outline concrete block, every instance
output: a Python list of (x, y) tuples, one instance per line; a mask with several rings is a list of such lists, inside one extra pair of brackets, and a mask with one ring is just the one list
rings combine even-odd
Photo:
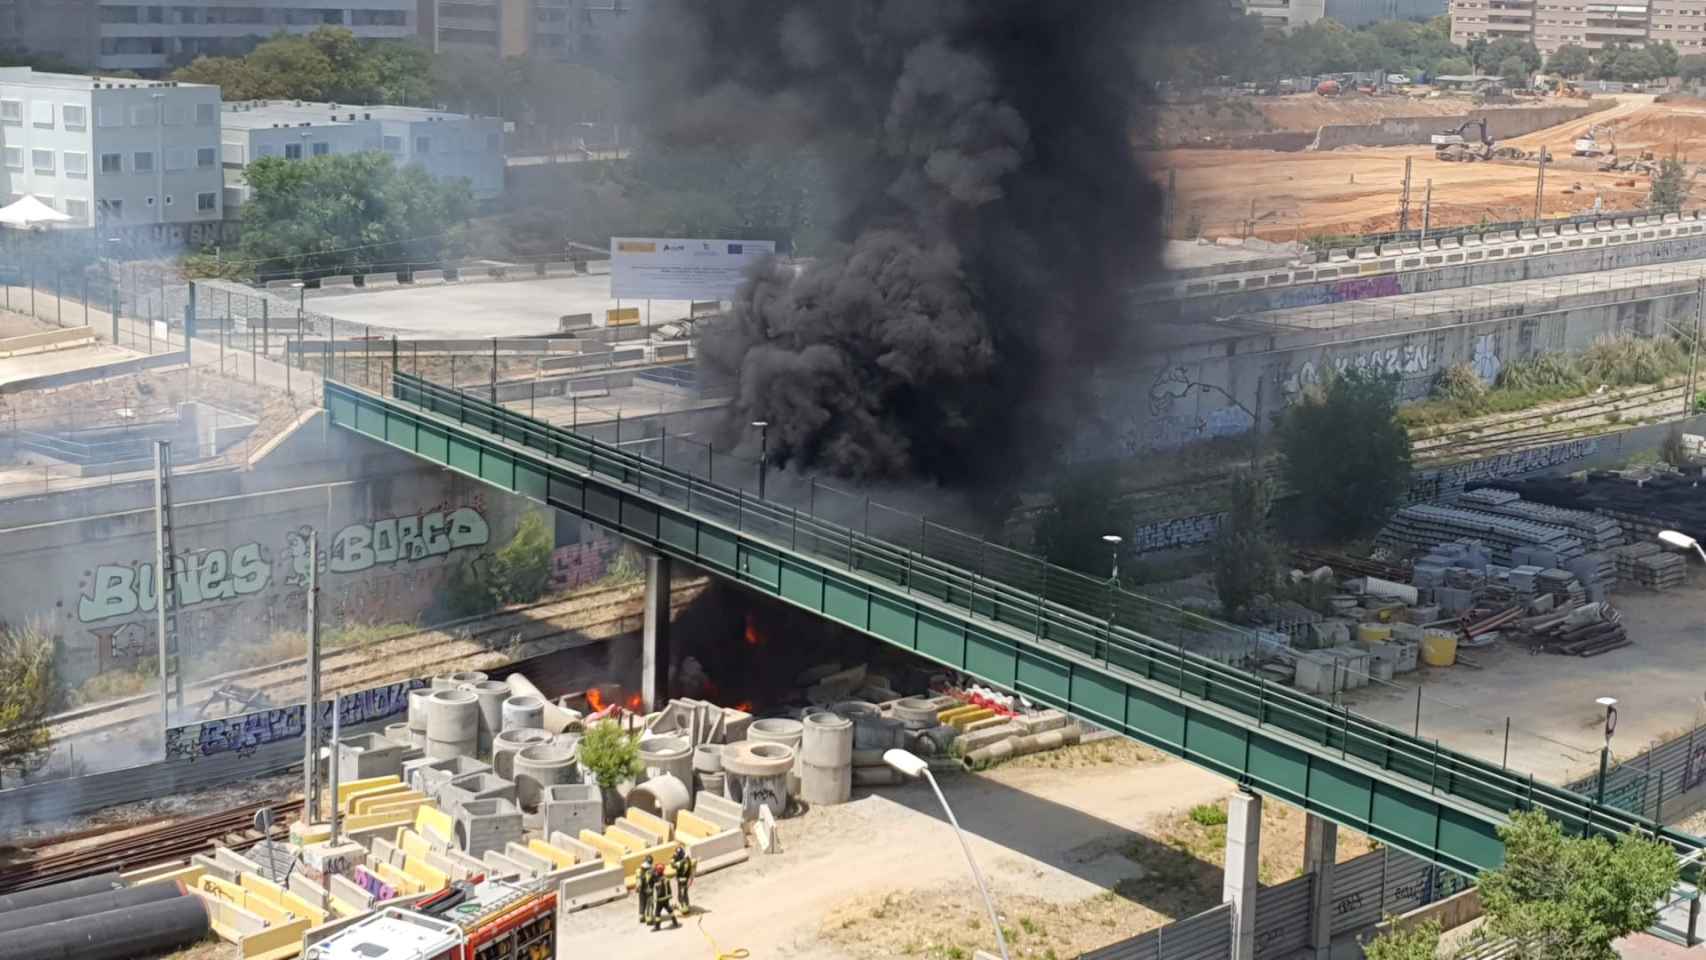
[(341, 737), (338, 746), (338, 759), (340, 780), (345, 777), (362, 780), (391, 775), (401, 775), (402, 757), (408, 748), (378, 734), (362, 734), (354, 736)]
[(512, 860), (495, 850), (488, 850), (483, 853), (482, 859), (491, 875), (499, 878), (514, 879), (532, 879), (532, 871), (522, 864)]
[(463, 879), (484, 875), (485, 870), (483, 862), (456, 849), (450, 848), (438, 854), (455, 869), (445, 871), (451, 875), (459, 875)]
[(369, 863), (379, 862), (388, 863), (400, 867), (406, 855), (403, 850), (389, 840), (382, 837), (375, 839), (369, 848), (370, 853)]
[(216, 861), (223, 864), (236, 873), (246, 873), (258, 876), (262, 874), (262, 869), (259, 864), (248, 858), (244, 857), (223, 846), (215, 847), (213, 855)]
[(341, 875), (334, 875), (329, 880), (328, 891), (334, 898), (364, 909), (371, 908), (374, 901), (372, 895), (349, 878)]
[(450, 781), (438, 790), (439, 807), (452, 814), (463, 803), (471, 800), (502, 799), (514, 802), (516, 798), (516, 785), (511, 781), (503, 779), (490, 772), (481, 772), (458, 777)]
[(500, 850), (510, 841), (523, 839), (523, 829), (520, 809), (511, 801), (500, 799), (471, 800), (461, 805), (455, 815), (456, 847), (472, 856), (479, 857), (489, 850)]
[(605, 867), (582, 875), (564, 879), (558, 886), (558, 903), (560, 911), (565, 913), (587, 908), (622, 898), (627, 893), (624, 877), (619, 867)]
[(191, 856), (190, 861), (192, 866), (201, 867), (206, 873), (234, 883), (239, 872), (228, 865), (217, 860), (210, 855), (196, 854)]
[(560, 832), (552, 832), (547, 839), (550, 845), (573, 854), (578, 864), (602, 859), (601, 855), (598, 850), (582, 842), (575, 836)]
[(328, 908), (329, 894), (325, 887), (313, 881), (300, 871), (292, 871), (288, 884), (288, 890), (318, 908), (323, 910)]
[(1012, 719), (1025, 729), (1027, 735), (1033, 735), (1061, 728), (1071, 723), (1071, 718), (1061, 710), (1050, 709), (1034, 715), (1020, 716)]
[(716, 857), (745, 848), (745, 834), (739, 830), (727, 830), (702, 839), (687, 841), (685, 845), (689, 856), (700, 861)]
[(699, 791), (696, 796), (693, 812), (704, 818), (720, 825), (726, 829), (739, 829), (743, 823), (742, 804), (705, 791)]
[(505, 847), (502, 855), (529, 869), (536, 876), (542, 876), (559, 868), (559, 864), (535, 851), (525, 844), (512, 840)]
[(954, 741), (955, 748), (962, 754), (988, 746), (1016, 736), (1025, 736), (1024, 729), (1019, 723), (1009, 722), (998, 726), (986, 728), (973, 733), (964, 733)]
[(576, 836), (581, 829), (590, 829), (597, 833), (604, 829), (603, 805), (599, 788), (594, 784), (559, 784), (544, 788), (541, 806), (541, 829), (547, 836), (559, 832)]
[(647, 811), (629, 807), (623, 819), (652, 838), (652, 843), (661, 843), (670, 839), (673, 834), (673, 827), (669, 822)]
[(576, 865), (578, 861), (574, 853), (553, 846), (537, 838), (527, 840), (527, 850), (546, 860), (552, 864), (554, 870), (562, 870)]
[(470, 774), (491, 772), (491, 765), (464, 755), (442, 759), (424, 758), (404, 763), (402, 770), (403, 780), (414, 788), (430, 796), (435, 795), (438, 789), (456, 778)]
[(768, 806), (760, 805), (754, 828), (754, 835), (758, 848), (766, 854), (774, 854), (782, 852), (779, 832), (775, 819)]
[(676, 838), (683, 841), (702, 839), (722, 832), (724, 828), (687, 810), (677, 812), (675, 831)]

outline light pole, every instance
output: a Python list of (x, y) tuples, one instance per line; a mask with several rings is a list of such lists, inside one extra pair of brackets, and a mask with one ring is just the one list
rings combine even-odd
[(1657, 538), (1660, 542), (1672, 547), (1686, 550), (1691, 549), (1701, 556), (1702, 560), (1706, 562), (1706, 551), (1696, 538), (1674, 530), (1665, 530), (1658, 533)]
[[(165, 167), (164, 148), (164, 133), (163, 94), (156, 93), (151, 95), (154, 108), (154, 121), (157, 131), (157, 149), (154, 158), (157, 187), (156, 204), (157, 222), (164, 223), (166, 218), (164, 208), (166, 200), (164, 192), (165, 186), (164, 171)], [(164, 304), (162, 300), (162, 319), (164, 319)]]
[(758, 493), (760, 500), (765, 499), (766, 491), (767, 456), (767, 434), (769, 423), (765, 420), (754, 420), (750, 424), (761, 431), (761, 451), (759, 463), (758, 482)]
[(1110, 583), (1117, 585), (1119, 580), (1119, 553), (1122, 536), (1112, 534), (1104, 534), (1101, 539), (1110, 545), (1112, 557)]
[(1609, 763), (1610, 745), (1617, 723), (1617, 698), (1607, 696), (1598, 698), (1594, 701), (1604, 709), (1604, 739), (1600, 757), (1596, 791), (1596, 802), (1604, 804), (1605, 784)]
[(997, 944), (1003, 960), (1009, 960), (1009, 954), (995, 906), (979, 869), (973, 857), (963, 831), (939, 786), (929, 769), (927, 762), (908, 751), (896, 748), (886, 750), (883, 755), (884, 763), (908, 778), (923, 777), (930, 785), (955, 831), (973, 876), (985, 903), (994, 931)]

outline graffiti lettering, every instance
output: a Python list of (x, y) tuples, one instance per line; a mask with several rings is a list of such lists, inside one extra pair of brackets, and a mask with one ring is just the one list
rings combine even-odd
[(354, 882), (378, 901), (390, 900), (396, 896), (397, 891), (363, 866), (357, 866), (354, 873)]
[[(442, 556), (458, 549), (486, 544), (489, 539), (489, 528), (483, 516), (474, 508), (462, 507), (447, 515), (438, 511), (410, 517), (381, 519), (372, 523), (352, 524), (341, 529), (333, 538), (328, 557), (328, 568), (335, 573), (360, 572), (381, 564), (420, 560), (430, 556)], [(306, 577), (306, 558), (297, 572)]]
[(1132, 546), (1134, 551), (1140, 553), (1196, 544), (1206, 542), (1214, 538), (1226, 513), (1222, 512), (1153, 522), (1137, 527), (1133, 534)]
[[(270, 559), (259, 543), (248, 543), (227, 552), (223, 549), (184, 554), (174, 558), (175, 582), (179, 609), (214, 601), (228, 600), (257, 593), (265, 589), (271, 578)], [(155, 610), (157, 588), (154, 564), (145, 562), (132, 565), (101, 565), (94, 571), (86, 592), (79, 595), (78, 620), (88, 623)]]
[[(298, 705), (168, 728), (166, 738), (167, 756), (190, 760), (232, 753), (247, 755), (266, 744), (301, 739), (304, 728), (304, 706)], [(409, 691), (427, 686), (427, 681), (414, 679), (340, 696), (336, 703), (340, 724), (345, 727), (387, 719), (406, 712)], [(318, 723), (323, 731), (330, 731), (332, 703), (327, 702), (320, 705)]]
[(601, 538), (558, 548), (552, 554), (552, 583), (559, 588), (572, 588), (596, 581), (605, 575), (610, 557), (616, 549), (616, 544), (608, 538)]
[(1397, 274), (1387, 274), (1381, 276), (1341, 281), (1333, 285), (1329, 298), (1330, 302), (1342, 302), (1397, 295), (1404, 292)]

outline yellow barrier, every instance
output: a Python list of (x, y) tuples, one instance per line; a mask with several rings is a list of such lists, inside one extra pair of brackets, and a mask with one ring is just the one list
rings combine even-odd
[(620, 845), (602, 835), (583, 828), (579, 834), (579, 839), (596, 850), (608, 865), (617, 865), (621, 863), (628, 851)]
[(420, 795), (399, 781), (388, 784), (380, 784), (371, 786), (345, 794), (340, 786), (340, 808), (344, 813), (358, 814), (364, 812), (363, 808), (374, 798), (402, 794)]
[(538, 839), (529, 839), (528, 844), (528, 850), (548, 860), (558, 869), (574, 866), (576, 861), (572, 853)]
[(678, 839), (684, 838), (697, 840), (712, 836), (723, 831), (720, 827), (688, 810), (683, 809), (677, 813), (676, 835)]
[(627, 853), (645, 849), (650, 846), (654, 845), (656, 841), (650, 842), (623, 831), (612, 828), (606, 831), (604, 835), (608, 840), (622, 848)]
[(397, 845), (408, 856), (422, 858), (432, 851), (432, 847), (425, 837), (413, 830), (406, 827), (399, 830)]
[(329, 901), (333, 913), (342, 918), (354, 917), (369, 912), (368, 908), (351, 904), (339, 898), (333, 897)]
[(414, 829), (424, 835), (429, 831), (440, 840), (447, 844), (452, 843), (455, 839), (454, 819), (448, 814), (439, 810), (435, 806), (424, 805), (415, 812)]
[(995, 716), (994, 711), (986, 709), (979, 709), (972, 712), (960, 715), (947, 722), (962, 732), (969, 723)]
[(448, 885), (449, 879), (446, 874), (417, 857), (406, 857), (403, 868), (404, 873), (414, 878), (421, 883), (424, 892), (439, 891)]
[(625, 882), (631, 885), (638, 867), (648, 855), (652, 857), (655, 863), (668, 865), (678, 844), (671, 842), (643, 849), (630, 854), (621, 860), (621, 866)]
[(243, 937), (239, 942), (242, 960), (282, 960), (299, 955), (302, 950), (302, 937), (310, 927), (310, 921), (303, 919), (273, 925), (266, 930)]
[(395, 824), (401, 826), (407, 825), (411, 811), (394, 813), (389, 812), (347, 817), (341, 824), (341, 830), (348, 832), (358, 831)]
[(206, 868), (196, 865), (189, 865), (170, 871), (158, 873), (139, 880), (133, 881), (133, 885), (163, 882), (174, 882), (182, 884), (186, 890), (196, 889), (196, 883), (206, 872)]
[(377, 788), (381, 792), (367, 793), (351, 798), (347, 808), (348, 815), (357, 816), (374, 813), (402, 801), (427, 799), (419, 792), (405, 789)]
[(628, 823), (654, 837), (656, 842), (663, 842), (671, 839), (673, 830), (669, 822), (647, 811), (634, 808), (629, 808), (623, 817)]
[(606, 325), (612, 327), (634, 325), (640, 323), (640, 309), (636, 307), (627, 307), (618, 309), (607, 309), (606, 314)]
[(424, 892), (420, 881), (387, 863), (380, 863), (369, 867), (379, 878), (389, 885), (399, 893), (404, 895)]
[(352, 794), (365, 791), (374, 788), (395, 785), (401, 786), (400, 778), (396, 775), (387, 775), (340, 783), (337, 792), (338, 803), (342, 809)]

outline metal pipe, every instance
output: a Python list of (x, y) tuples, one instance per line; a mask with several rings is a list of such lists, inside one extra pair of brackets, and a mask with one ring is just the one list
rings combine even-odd
[(207, 908), (197, 896), (178, 896), (168, 900), (39, 925), (11, 932), (0, 940), (0, 960), (126, 960), (131, 957), (163, 954), (206, 938), (211, 926)]
[(0, 932), (7, 932), (48, 923), (90, 916), (101, 913), (172, 899), (184, 895), (175, 883), (150, 883), (132, 887), (123, 887), (73, 898), (54, 901), (0, 915)]
[(0, 896), (0, 915), (44, 904), (115, 890), (123, 887), (124, 883), (118, 872), (109, 872)]
[(329, 817), (330, 843), (336, 845), (339, 837), (339, 793), (340, 717), (335, 696), (332, 709), (331, 741), (329, 755), (330, 810)]

